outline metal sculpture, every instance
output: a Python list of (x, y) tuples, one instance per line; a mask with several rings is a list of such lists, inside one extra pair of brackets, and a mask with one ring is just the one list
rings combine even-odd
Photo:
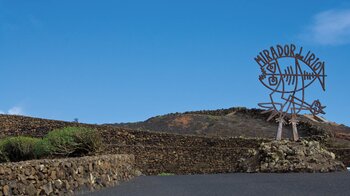
[(322, 110), (326, 107), (322, 106), (319, 100), (315, 100), (311, 105), (305, 101), (305, 89), (318, 80), (324, 92), (325, 90), (325, 62), (316, 57), (316, 55), (310, 51), (304, 54), (303, 47), (298, 48), (293, 44), (289, 44), (283, 46), (279, 45), (260, 52), (254, 60), (260, 65), (261, 73), (259, 77), (260, 82), (266, 87), (272, 91), (270, 94), (270, 102), (257, 104), (262, 108), (266, 110), (262, 113), (271, 113), (267, 120), (267, 122), (277, 116), (276, 120), (279, 124), (276, 139), (281, 141), (282, 135), (282, 127), (286, 123), (285, 119), (288, 113), (292, 115), (289, 121), (293, 129), (293, 138), (295, 141), (299, 139), (297, 128), (298, 121), (297, 116), (301, 111), (309, 111), (314, 115), (326, 113)]

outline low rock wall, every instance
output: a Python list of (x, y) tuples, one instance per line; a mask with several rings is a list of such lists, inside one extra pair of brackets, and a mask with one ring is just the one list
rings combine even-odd
[(238, 160), (247, 157), (252, 149), (248, 148), (230, 148), (196, 147), (168, 147), (146, 146), (110, 146), (110, 149), (115, 153), (123, 153), (134, 154), (135, 156), (136, 167), (144, 174), (149, 175), (155, 175), (163, 173), (186, 174), (199, 174), (222, 173), (237, 172), (238, 166)]
[[(186, 174), (204, 174), (221, 173), (244, 172), (324, 172), (341, 171), (345, 168), (342, 163), (334, 159), (335, 155), (321, 148), (318, 142), (309, 142), (305, 141), (296, 143), (292, 142), (282, 141), (280, 147), (281, 149), (287, 151), (288, 155), (282, 154), (278, 151), (279, 147), (272, 147), (271, 152), (262, 147), (268, 145), (260, 142), (257, 147), (245, 148), (241, 147), (227, 148), (202, 146), (204, 147), (157, 146), (113, 145), (109, 145), (110, 152), (116, 153), (135, 154), (135, 165), (143, 174), (150, 175), (155, 175), (163, 173)], [(350, 149), (347, 154), (341, 154), (340, 160), (347, 159), (343, 157), (350, 156)], [(309, 143), (316, 145), (312, 146), (308, 146)], [(276, 146), (280, 146), (272, 142), (273, 143)]]
[(0, 195), (72, 195), (81, 192), (97, 190), (103, 187), (113, 186), (123, 181), (131, 179), (136, 173), (134, 166), (135, 160), (133, 155), (103, 155), (101, 156), (97, 156), (74, 158), (46, 160), (36, 160), (21, 162), (0, 164)]
[(140, 145), (149, 146), (156, 146), (161, 147), (165, 146), (192, 147), (209, 147), (220, 148), (239, 148), (243, 147), (248, 148), (258, 148), (261, 142), (267, 142), (272, 140), (267, 139), (255, 138), (242, 138), (238, 137), (232, 138), (227, 138), (199, 136), (184, 135), (164, 133), (149, 132), (145, 131), (123, 130), (114, 130), (104, 129), (100, 131), (103, 139), (106, 144), (131, 145), (136, 146)]

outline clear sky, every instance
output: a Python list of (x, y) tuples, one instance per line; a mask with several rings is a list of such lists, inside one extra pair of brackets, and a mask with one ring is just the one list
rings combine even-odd
[(102, 0), (0, 0), (0, 109), (2, 113), (19, 114), (38, 117), (71, 121), (77, 117), (80, 122), (95, 123), (124, 122), (144, 120), (155, 115), (193, 110), (226, 108), (236, 106), (257, 107), (257, 103), (267, 101), (269, 91), (257, 80), (260, 73), (259, 66), (253, 59), (261, 50), (277, 44), (293, 43), (311, 50), (326, 61), (327, 80), (326, 85), (327, 91), (323, 93), (319, 85), (307, 95), (309, 101), (319, 98), (322, 103), (327, 106), (325, 118), (350, 126), (350, 1), (299, 0), (294, 1), (244, 0), (239, 1), (201, 0), (196, 1), (186, 0), (169, 1), (163, 0), (134, 1)]

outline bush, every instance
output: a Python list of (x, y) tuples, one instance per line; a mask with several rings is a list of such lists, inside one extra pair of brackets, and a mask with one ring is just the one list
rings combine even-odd
[(5, 153), (0, 150), (0, 163), (8, 162), (9, 160)]
[(78, 127), (66, 127), (68, 128), (58, 129), (50, 132), (42, 139), (27, 137), (20, 136), (16, 137), (10, 137), (0, 140), (0, 162), (14, 161), (13, 162), (47, 157), (52, 155), (57, 156), (81, 156), (95, 154), (99, 152), (102, 148), (102, 138), (96, 130), (86, 128)]
[(74, 136), (74, 137), (77, 143), (80, 144), (80, 151), (84, 154), (94, 154), (99, 152), (102, 150), (103, 144), (101, 135), (95, 130), (87, 129), (81, 129), (79, 132), (78, 130)]
[(67, 128), (53, 130), (47, 134), (43, 140), (43, 146), (45, 146), (45, 143), (50, 145), (44, 152), (47, 151), (54, 155), (71, 156), (80, 156), (94, 154), (100, 151), (102, 144), (102, 139), (96, 130), (80, 127), (65, 127)]
[(36, 156), (36, 158), (43, 158), (48, 156), (52, 154), (53, 147), (52, 146), (48, 141), (49, 140), (42, 139), (40, 140), (36, 143), (36, 145), (34, 149), (34, 153)]
[(37, 158), (37, 155), (34, 153), (38, 150), (36, 150), (37, 144), (40, 140), (40, 139), (28, 137), (20, 136), (16, 137), (12, 137), (6, 138), (0, 141), (0, 150), (3, 154), (6, 157), (11, 161), (20, 161)]

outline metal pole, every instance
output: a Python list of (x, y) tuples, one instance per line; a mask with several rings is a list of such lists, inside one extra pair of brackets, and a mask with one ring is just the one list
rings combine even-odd
[(276, 140), (281, 140), (282, 138), (282, 130), (284, 121), (283, 117), (279, 117), (277, 120), (278, 123), (279, 121), (279, 125), (277, 133)]
[(292, 115), (291, 124), (292, 122), (293, 134), (293, 140), (295, 141), (299, 140), (298, 132), (297, 129), (297, 125), (298, 121), (296, 115)]

